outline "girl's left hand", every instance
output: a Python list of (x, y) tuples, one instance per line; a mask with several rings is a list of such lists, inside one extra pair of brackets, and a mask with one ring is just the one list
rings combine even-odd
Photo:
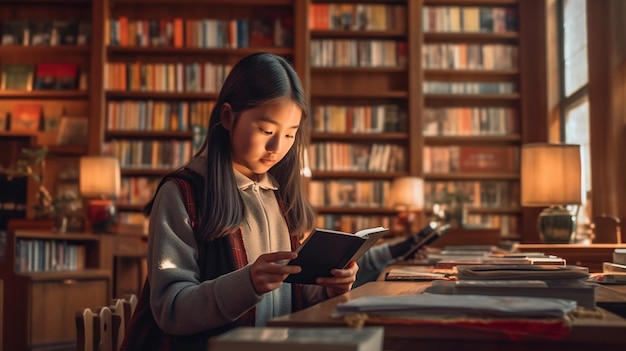
[(356, 275), (359, 269), (358, 265), (355, 261), (351, 261), (345, 269), (334, 269), (330, 271), (335, 277), (323, 277), (317, 278), (316, 283), (319, 285), (326, 287), (326, 290), (328, 297), (333, 297), (341, 295), (351, 290), (352, 286), (356, 279)]

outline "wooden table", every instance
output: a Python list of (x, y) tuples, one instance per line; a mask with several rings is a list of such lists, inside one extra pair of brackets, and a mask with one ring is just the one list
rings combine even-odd
[[(385, 350), (392, 351), (418, 350), (423, 351), (433, 350), (440, 351), (482, 351), (499, 350), (516, 351), (539, 350), (562, 351), (609, 351), (626, 349), (626, 320), (608, 311), (604, 311), (605, 319), (586, 318), (573, 320), (571, 332), (560, 340), (534, 339), (512, 340), (498, 332), (478, 330), (449, 325), (413, 325), (402, 323), (384, 323), (385, 331)], [(429, 282), (377, 282), (368, 283), (345, 294), (292, 314), (273, 319), (268, 322), (269, 326), (309, 327), (316, 326), (346, 326), (344, 320), (330, 317), (337, 304), (365, 296), (395, 295), (419, 293), (429, 286)]]

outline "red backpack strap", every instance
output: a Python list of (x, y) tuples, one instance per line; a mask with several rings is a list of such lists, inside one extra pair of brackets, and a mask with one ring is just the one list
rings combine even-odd
[(190, 225), (195, 230), (197, 223), (197, 211), (195, 199), (194, 194), (192, 187), (189, 182), (181, 178), (175, 177), (169, 178), (176, 183), (180, 190), (183, 196), (183, 200), (191, 222)]

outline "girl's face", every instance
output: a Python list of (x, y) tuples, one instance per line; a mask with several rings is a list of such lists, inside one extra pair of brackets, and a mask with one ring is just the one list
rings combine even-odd
[(235, 116), (229, 104), (224, 104), (221, 113), (222, 126), (229, 130), (232, 150), (232, 158), (235, 168), (243, 174), (253, 180), (257, 180), (257, 174), (265, 173), (285, 156), (295, 142), (295, 138), (301, 120), (302, 110), (295, 102), (288, 98), (284, 98), (267, 103), (255, 108), (242, 112), (235, 124)]

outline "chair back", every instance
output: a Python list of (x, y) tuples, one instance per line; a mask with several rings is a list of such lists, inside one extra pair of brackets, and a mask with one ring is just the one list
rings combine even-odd
[(76, 321), (77, 341), (77, 351), (114, 351), (118, 350), (117, 343), (119, 327), (121, 323), (120, 316), (114, 315), (108, 306), (99, 307), (95, 313), (89, 307), (77, 312), (75, 317)]

